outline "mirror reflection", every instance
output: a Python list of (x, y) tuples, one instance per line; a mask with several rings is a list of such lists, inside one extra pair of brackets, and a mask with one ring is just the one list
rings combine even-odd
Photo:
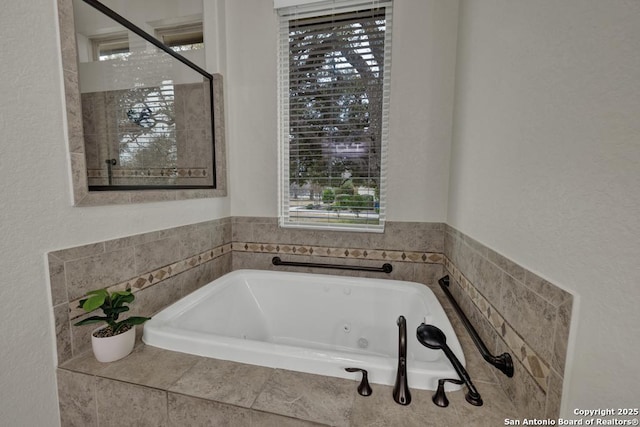
[[(202, 0), (181, 1), (179, 5), (173, 0), (107, 0), (100, 2), (118, 15), (108, 16), (91, 6), (95, 1), (73, 0), (78, 57), (78, 77), (81, 97), (87, 176), (90, 191), (133, 189), (182, 188), (215, 188), (212, 103), (212, 76), (201, 68), (204, 64)], [(172, 51), (183, 57), (184, 61), (156, 46), (149, 37), (121, 21), (119, 15), (160, 41)]]

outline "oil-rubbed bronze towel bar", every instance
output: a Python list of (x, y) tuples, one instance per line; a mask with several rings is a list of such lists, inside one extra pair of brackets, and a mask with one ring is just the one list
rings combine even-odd
[(344, 265), (332, 264), (314, 263), (298, 262), (282, 261), (280, 257), (272, 257), (272, 264), (276, 266), (290, 266), (305, 267), (320, 268), (337, 269), (361, 271), (391, 273), (393, 269), (392, 265), (388, 263), (383, 264), (382, 267), (354, 266), (356, 265)]
[(438, 280), (438, 282), (459, 316), (477, 348), (485, 360), (504, 373), (507, 377), (513, 377), (514, 373), (514, 369), (511, 355), (506, 352), (498, 356), (492, 355), (456, 301), (449, 289), (449, 276), (447, 275)]

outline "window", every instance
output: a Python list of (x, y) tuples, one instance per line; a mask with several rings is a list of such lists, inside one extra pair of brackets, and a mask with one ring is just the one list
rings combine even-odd
[(104, 36), (92, 38), (91, 40), (93, 49), (93, 57), (94, 61), (103, 61), (117, 59), (124, 59), (130, 55), (129, 40), (126, 32), (121, 32), (123, 33), (112, 34)]
[(203, 48), (204, 44), (203, 39), (203, 28), (202, 21), (198, 23), (156, 29), (156, 37), (173, 50), (179, 52)]
[(334, 1), (321, 3), (327, 10), (304, 6), (279, 9), (280, 19), (279, 83), (280, 145), (280, 225), (286, 227), (322, 228), (379, 231), (384, 229), (385, 170), (390, 62), (391, 2)]

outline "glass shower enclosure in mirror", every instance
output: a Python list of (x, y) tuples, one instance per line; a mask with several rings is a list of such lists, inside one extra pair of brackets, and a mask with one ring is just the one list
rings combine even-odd
[(102, 0), (73, 0), (78, 63), (78, 74), (88, 189), (94, 191), (216, 188), (213, 118), (213, 76), (203, 69), (204, 61), (202, 13), (202, 0), (175, 1), (171, 0)]

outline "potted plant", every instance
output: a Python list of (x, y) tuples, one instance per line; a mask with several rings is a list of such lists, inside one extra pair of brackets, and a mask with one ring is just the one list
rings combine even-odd
[(79, 307), (83, 308), (87, 313), (100, 308), (105, 316), (91, 316), (74, 324), (78, 326), (105, 322), (107, 326), (102, 326), (93, 331), (91, 336), (93, 353), (99, 362), (111, 362), (127, 356), (133, 349), (135, 342), (135, 325), (142, 324), (151, 318), (146, 317), (134, 316), (122, 320), (118, 320), (121, 314), (129, 310), (128, 304), (132, 303), (136, 297), (128, 290), (109, 293), (105, 288), (87, 292), (87, 298), (79, 300)]

